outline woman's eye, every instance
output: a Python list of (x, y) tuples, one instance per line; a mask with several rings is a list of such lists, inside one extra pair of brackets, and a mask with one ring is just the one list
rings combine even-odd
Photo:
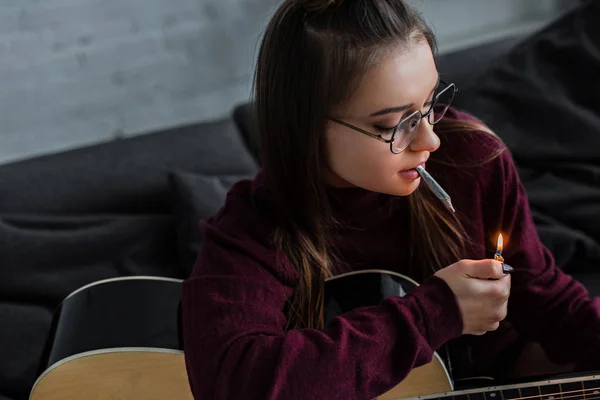
[(374, 125), (375, 129), (379, 132), (381, 137), (384, 139), (389, 140), (393, 134), (395, 129), (396, 129), (396, 125), (395, 125), (391, 127), (386, 127)]
[(374, 127), (381, 132), (392, 131), (395, 129), (396, 125), (395, 125), (391, 127), (375, 126)]

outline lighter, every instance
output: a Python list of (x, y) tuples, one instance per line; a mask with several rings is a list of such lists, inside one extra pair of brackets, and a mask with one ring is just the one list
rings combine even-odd
[(502, 263), (503, 272), (506, 274), (512, 273), (513, 269), (510, 265), (504, 263), (504, 259), (502, 255), (503, 247), (503, 239), (502, 234), (499, 234), (497, 241), (497, 244), (496, 251), (493, 258), (498, 261)]

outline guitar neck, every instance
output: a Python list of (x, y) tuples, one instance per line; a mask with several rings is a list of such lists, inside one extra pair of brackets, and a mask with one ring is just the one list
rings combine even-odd
[(600, 400), (600, 375), (590, 375), (588, 376), (579, 376), (570, 378), (552, 379), (533, 382), (488, 387), (455, 391), (451, 392), (425, 396), (421, 396), (413, 398), (418, 400), (431, 399), (476, 400), (509, 400), (513, 399), (534, 400)]

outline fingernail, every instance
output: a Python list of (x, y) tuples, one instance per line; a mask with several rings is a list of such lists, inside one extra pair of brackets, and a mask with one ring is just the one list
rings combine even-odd
[(513, 272), (513, 267), (507, 264), (502, 263), (503, 272), (506, 274), (511, 274), (509, 273)]

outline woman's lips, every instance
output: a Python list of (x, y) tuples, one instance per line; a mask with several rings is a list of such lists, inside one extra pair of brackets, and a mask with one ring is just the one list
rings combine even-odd
[[(419, 178), (419, 175), (417, 171), (415, 168), (399, 171), (398, 174), (399, 175), (404, 178), (408, 180), (415, 180)], [(423, 164), (418, 164), (425, 168), (425, 163), (421, 163)]]

